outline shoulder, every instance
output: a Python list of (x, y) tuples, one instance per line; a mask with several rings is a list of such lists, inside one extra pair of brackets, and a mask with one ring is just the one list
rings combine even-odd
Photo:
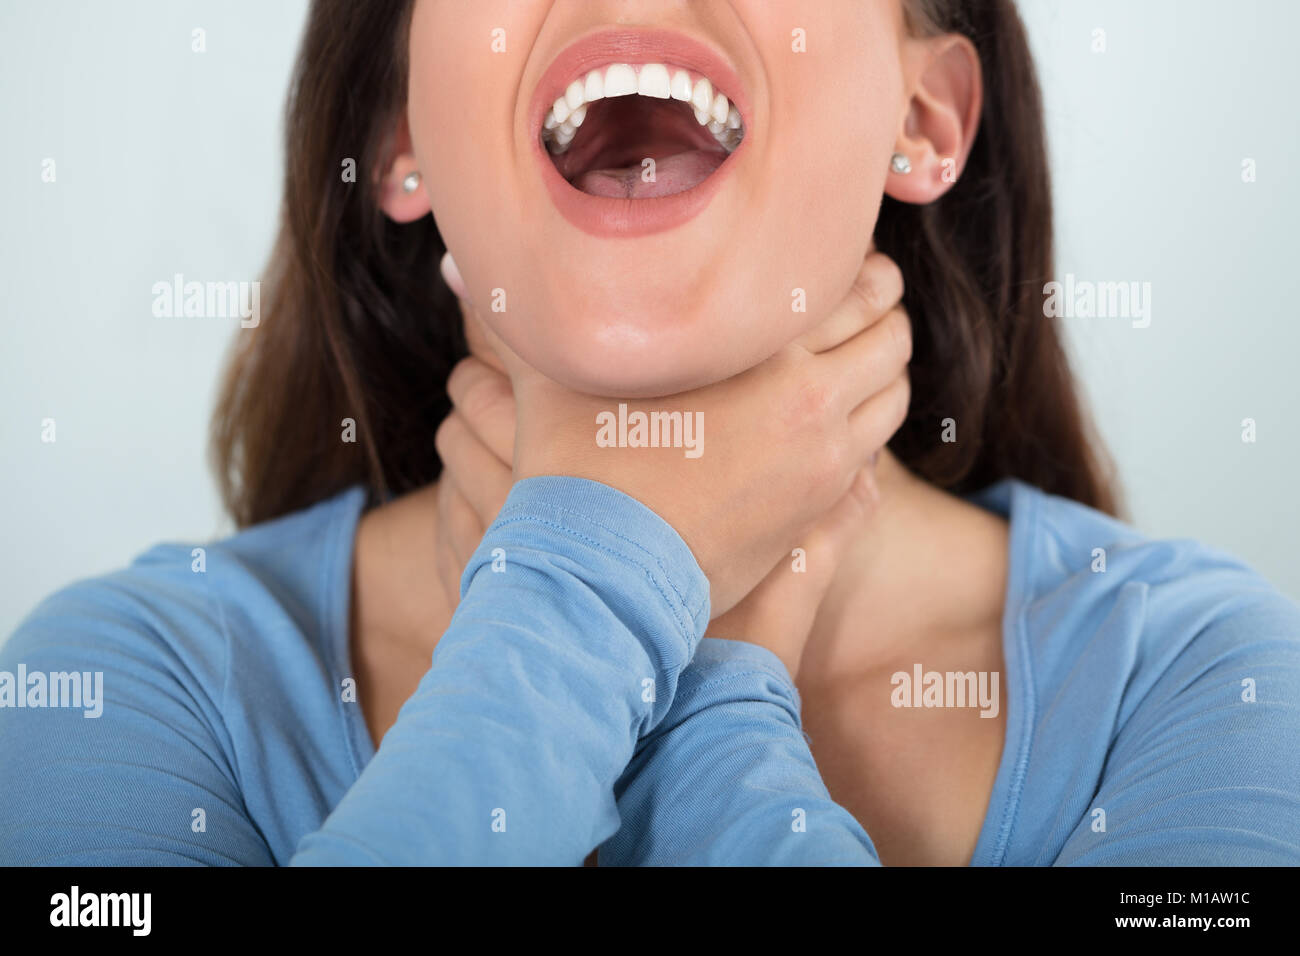
[(319, 620), (328, 558), (350, 545), (349, 528), (353, 527), (363, 499), (363, 489), (355, 487), (313, 506), (217, 540), (202, 542), (163, 542), (141, 553), (125, 568), (71, 582), (41, 600), (2, 646), (5, 659), (53, 646), (76, 647), (88, 653), (100, 650), (152, 649), (180, 661), (197, 664), (224, 650), (224, 635), (235, 626), (253, 621), (311, 631)]
[(1012, 540), (1007, 639), (1008, 665), (1020, 703), (1011, 733), (1024, 787), (1010, 859), (1026, 862), (1227, 864), (1296, 862), (1300, 851), (1300, 608), (1237, 557), (1194, 540), (1150, 538), (1110, 516), (1017, 482), (991, 488), (985, 503), (1010, 515)]
[(1008, 482), (993, 495), (994, 504), (1005, 504), (1012, 517), (1012, 569), (1019, 598), (1032, 618), (1037, 609), (1054, 613), (1069, 608), (1065, 621), (1084, 631), (1095, 631), (1109, 622), (1139, 624), (1147, 659), (1158, 649), (1184, 649), (1195, 639), (1242, 642), (1276, 638), (1300, 647), (1300, 607), (1238, 557), (1193, 539), (1154, 539), (1120, 520), (1073, 501), (1055, 496), (1018, 482)]
[(333, 650), (323, 643), (345, 596), (334, 584), (348, 575), (351, 535), (365, 493), (356, 486), (314, 506), (212, 542), (163, 542), (138, 555), (127, 567), (67, 584), (39, 602), (0, 647), (0, 673), (73, 672), (104, 673), (107, 698), (152, 705), (163, 700), (180, 700), (209, 723), (218, 722), (232, 671), (249, 675), (239, 684), (266, 683), (274, 673), (326, 669), (319, 664)]
[[(308, 509), (210, 543), (161, 543), (138, 556), (127, 568), (70, 583), (41, 601), (0, 648), (0, 766), (16, 768), (0, 788), (0, 861), (159, 862), (185, 861), (259, 863), (287, 860), (302, 833), (317, 826), (357, 774), (362, 725), (340, 705), (339, 684), (347, 633), (336, 628), (350, 577), (350, 542), (364, 493), (357, 487)], [(205, 814), (206, 829), (190, 829), (192, 815)], [(47, 809), (56, 803), (64, 810), (52, 820)]]

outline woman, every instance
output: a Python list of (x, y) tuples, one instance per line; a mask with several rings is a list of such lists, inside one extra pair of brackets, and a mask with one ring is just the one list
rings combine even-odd
[[(600, 843), (600, 862), (1267, 863), (1300, 861), (1297, 754), (1300, 612), (1237, 561), (1188, 543), (1150, 542), (1108, 517), (1117, 507), (1040, 292), (1051, 273), (1049, 194), (1038, 98), (1024, 36), (1011, 4), (926, 0), (824, 3), (475, 5), (421, 1), (314, 5), (290, 101), (284, 230), (269, 271), (273, 298), (260, 328), (239, 343), (214, 432), (227, 504), (246, 531), (203, 552), (163, 545), (120, 574), (75, 586), (46, 601), (3, 649), (3, 670), (105, 672), (105, 724), (56, 710), (0, 711), (0, 761), (14, 772), (1, 811), (5, 860), (312, 862), (460, 858), (572, 862)], [(603, 447), (593, 425), (620, 405), (704, 422), (704, 449)], [(905, 276), (910, 337), (892, 306), (903, 286), (872, 240)], [(445, 284), (431, 266), (450, 247)]]

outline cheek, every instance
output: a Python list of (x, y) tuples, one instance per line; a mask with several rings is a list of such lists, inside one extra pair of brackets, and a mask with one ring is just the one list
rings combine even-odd
[[(480, 0), (471, 5), (457, 0), (420, 0), (413, 14), (410, 34), (407, 115), (413, 151), (422, 172), (440, 232), (455, 255), (474, 300), (480, 300), (480, 290), (505, 285), (501, 273), (511, 251), (505, 247), (519, 198), (510, 193), (517, 180), (509, 168), (514, 149), (511, 118), (528, 38), (536, 27), (510, 11), (507, 2)], [(493, 52), (493, 41), (503, 36), (505, 52)]]
[(805, 141), (824, 143), (821, 149), (795, 150), (788, 153), (769, 201), (777, 228), (769, 233), (769, 253), (779, 257), (774, 266), (788, 277), (787, 285), (807, 290), (807, 315), (796, 317), (814, 321), (828, 312), (845, 295), (860, 268), (872, 240), (887, 173), (886, 168), (890, 142), (863, 126), (838, 131), (827, 141), (822, 123), (811, 123), (807, 135), (823, 137)]
[(842, 22), (823, 19), (810, 28), (808, 52), (787, 54), (783, 59), (789, 64), (775, 82), (781, 93), (773, 101), (774, 155), (783, 166), (777, 176), (797, 191), (807, 205), (826, 204), (823, 226), (832, 225), (838, 211), (844, 223), (875, 213), (887, 176), (888, 161), (901, 126), (902, 77), (895, 35), (872, 15), (873, 5), (854, 2), (857, 15), (846, 15)]
[[(489, 277), (497, 271), (496, 260), (502, 246), (500, 224), (507, 221), (507, 212), (502, 193), (505, 176), (483, 157), (492, 138), (500, 138), (490, 129), (465, 129), (463, 110), (448, 109), (445, 104), (424, 111), (413, 94), (408, 114), (412, 127), (412, 136), (418, 164), (423, 171), (433, 213), (443, 239), (456, 258), (473, 300), (478, 302), (480, 286), (503, 285), (499, 275), (494, 282)], [(507, 146), (498, 143), (491, 148), (499, 157)], [(418, 132), (415, 126), (425, 122), (431, 129)], [(434, 129), (456, 131), (448, 134), (438, 134)]]
[[(870, 245), (901, 120), (902, 82), (895, 33), (875, 15), (873, 6), (855, 1), (851, 10), (832, 4), (844, 17), (809, 21), (806, 10), (792, 22), (807, 26), (807, 53), (792, 53), (789, 22), (771, 23), (763, 60), (774, 76), (770, 126), (771, 141), (757, 185), (762, 194), (763, 228), (755, 233), (765, 248), (751, 250), (757, 261), (766, 261), (771, 275), (781, 275), (781, 289), (769, 288), (767, 295), (784, 294), (784, 316), (769, 312), (769, 321), (780, 321), (793, 339), (846, 296)], [(791, 314), (793, 288), (805, 290), (808, 312)]]
[[(674, 254), (669, 242), (651, 265), (592, 271), (560, 257), (526, 221), (531, 199), (516, 192), (529, 178), (512, 165), (520, 154), (511, 117), (490, 110), (513, 110), (521, 80), (523, 52), (541, 24), (532, 21), (546, 4), (523, 4), (482, 17), (475, 5), (421, 1), (413, 20), (408, 115), (414, 147), (443, 237), (456, 256), (473, 302), (494, 331), (531, 364), (572, 387), (603, 394), (652, 395), (706, 384), (751, 366), (807, 330), (843, 299), (860, 267), (873, 231), (899, 120), (900, 85), (892, 32), (865, 22), (877, 5), (864, 0), (818, 5), (738, 0), (772, 80), (768, 127), (739, 188), (747, 198), (717, 224), (727, 240), (707, 244), (708, 268), (683, 276), (663, 267)], [(484, 51), (491, 28), (509, 23), (510, 55), (496, 61)], [(791, 29), (803, 25), (808, 32), (808, 53), (791, 51)], [(509, 316), (491, 311), (494, 288), (509, 290)]]

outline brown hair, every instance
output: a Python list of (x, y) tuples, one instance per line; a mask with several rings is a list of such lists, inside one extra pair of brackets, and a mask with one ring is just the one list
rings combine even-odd
[[(390, 138), (406, 99), (406, 39), (412, 0), (314, 0), (295, 67), (286, 112), (286, 170), (281, 230), (267, 270), (264, 318), (256, 329), (240, 333), (223, 381), (212, 425), (212, 451), (223, 501), (240, 527), (308, 506), (355, 483), (363, 483), (377, 500), (435, 481), (442, 469), (432, 437), (449, 408), (444, 386), (451, 367), (467, 353), (458, 305), (436, 269), (445, 247), (431, 216), (400, 226), (383, 216), (371, 171), (386, 168), (392, 149)], [(1011, 0), (912, 0), (908, 18), (915, 32), (958, 32), (973, 40), (982, 63), (985, 101), (979, 132), (962, 178), (941, 200), (921, 208), (884, 199), (876, 232), (877, 246), (899, 263), (908, 284), (904, 301), (914, 327), (911, 411), (889, 446), (906, 466), (937, 486), (962, 494), (1010, 476), (1114, 514), (1118, 504), (1105, 456), (1084, 416), (1054, 320), (1044, 317), (1042, 288), (1053, 270), (1050, 190), (1040, 97), (1024, 30)], [(959, 441), (941, 441), (944, 418), (955, 419)], [(357, 442), (340, 441), (344, 418), (354, 420)], [(342, 175), (351, 159), (355, 183)]]

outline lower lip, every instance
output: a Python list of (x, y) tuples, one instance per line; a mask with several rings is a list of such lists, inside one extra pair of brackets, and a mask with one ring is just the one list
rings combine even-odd
[(744, 142), (706, 179), (693, 188), (668, 196), (644, 199), (623, 199), (594, 196), (578, 190), (561, 176), (538, 138), (534, 145), (546, 187), (557, 209), (574, 226), (591, 235), (604, 238), (634, 238), (669, 230), (689, 222), (706, 208), (730, 175), (737, 155), (746, 147)]

